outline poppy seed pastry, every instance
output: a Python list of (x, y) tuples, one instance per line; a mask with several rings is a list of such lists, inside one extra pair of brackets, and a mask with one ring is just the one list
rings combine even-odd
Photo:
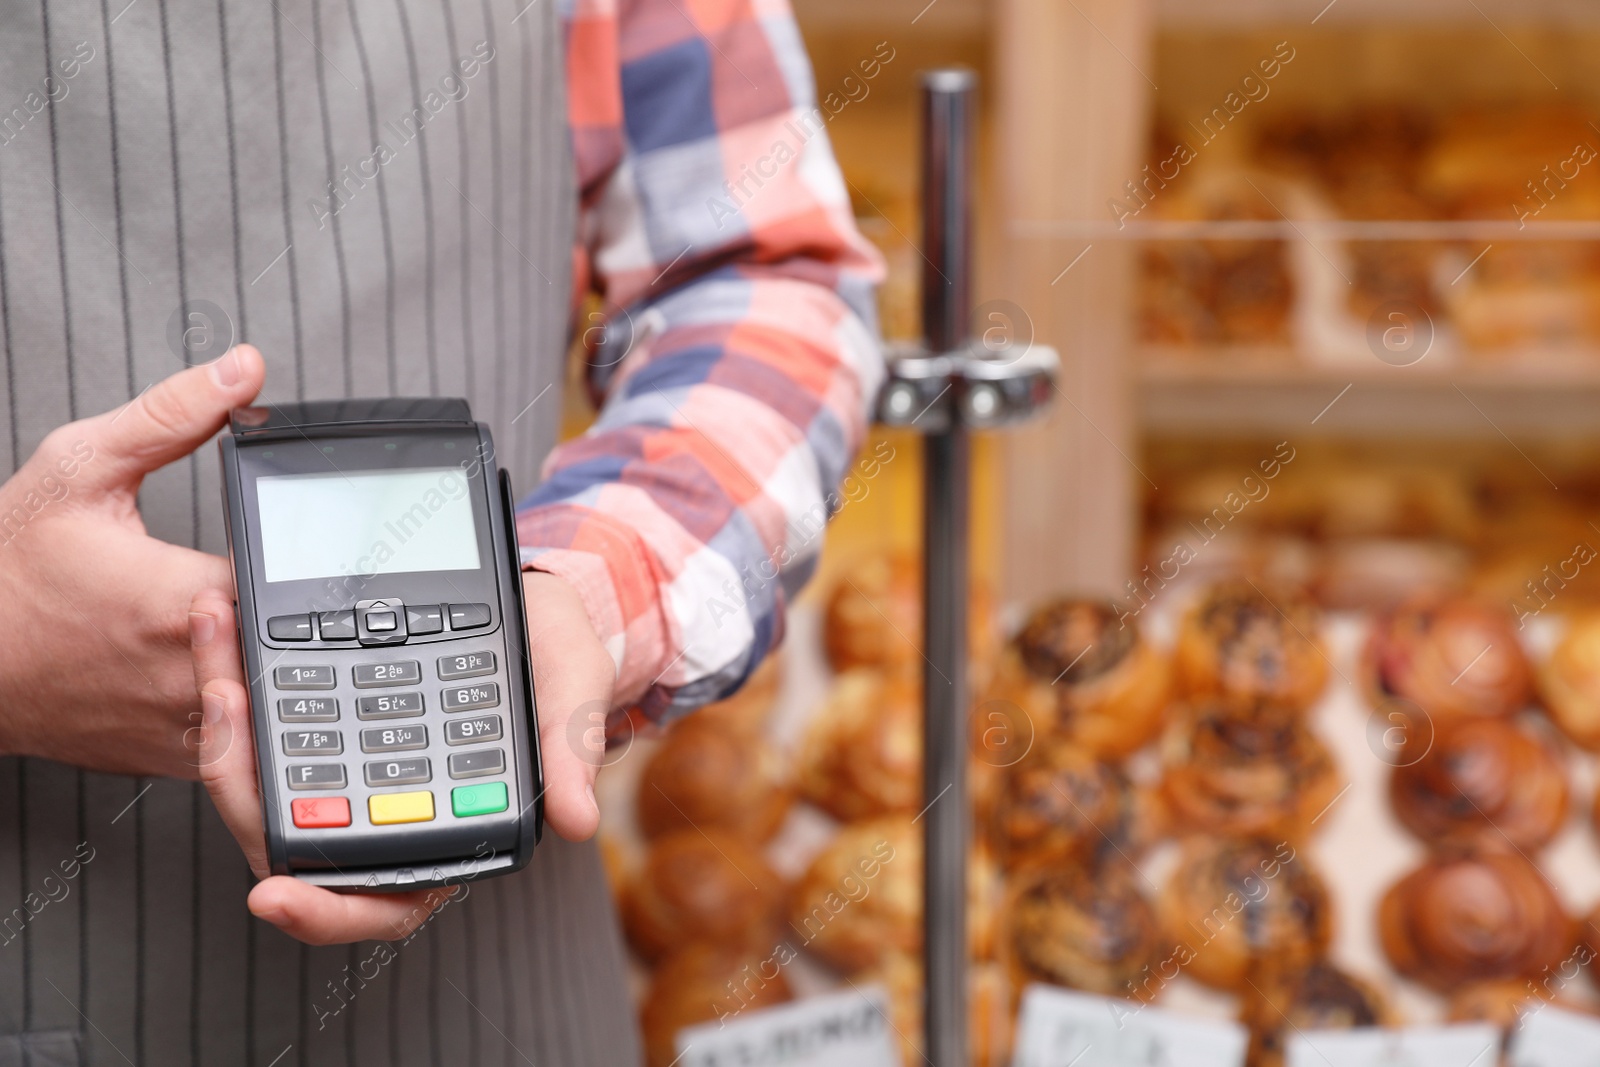
[(1303, 595), (1280, 590), (1266, 591), (1247, 581), (1229, 581), (1210, 588), (1186, 613), (1180, 625), (1175, 656), (1181, 690), (1192, 699), (1215, 697), (1253, 701), (1268, 701), (1299, 710), (1307, 710), (1322, 692), (1328, 676), (1328, 660), (1320, 642), (1320, 614), (1313, 603)]

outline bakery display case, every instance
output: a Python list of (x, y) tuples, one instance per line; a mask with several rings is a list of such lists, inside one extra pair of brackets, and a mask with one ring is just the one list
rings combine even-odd
[[(1578, 3), (1172, 0), (939, 0), (875, 6), (796, 0), (820, 83), (851, 100), (829, 125), (860, 220), (890, 265), (881, 305), (887, 335), (914, 338), (924, 254), (918, 244), (915, 72), (957, 61), (979, 72), (976, 325), (1057, 346), (1063, 359), (1054, 408), (1043, 424), (975, 445), (969, 636), (968, 1064), (994, 1067), (1139, 1062), (1105, 1050), (1040, 1056), (1030, 988), (1103, 997), (1117, 1026), (1217, 1025), (1230, 1065), (1427, 1062), (1434, 1035), (1491, 1036), (1476, 1063), (1583, 1063), (1534, 1048), (1530, 1019), (1594, 1040), (1600, 887), (1600, 577), (1600, 183), (1600, 13)], [(940, 798), (924, 789), (920, 443), (904, 431), (874, 431), (882, 470), (836, 519), (817, 581), (793, 607), (783, 654), (734, 699), (635, 740), (601, 779), (607, 846), (625, 915), (652, 1067), (677, 1063), (686, 1026), (729, 1023), (835, 991), (876, 990), (903, 1064), (932, 1063), (923, 1036), (923, 816)], [(1383, 1033), (1390, 1058), (1346, 1059), (1335, 1031)], [(850, 71), (884, 42), (894, 56), (868, 84)]]

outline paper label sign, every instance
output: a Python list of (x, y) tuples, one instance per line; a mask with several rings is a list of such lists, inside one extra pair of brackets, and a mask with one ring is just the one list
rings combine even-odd
[(1439, 1065), (1457, 1065), (1461, 1067), (1496, 1067), (1499, 1060), (1500, 1030), (1491, 1024), (1475, 1023), (1456, 1025), (1389, 1029), (1370, 1028), (1297, 1032), (1290, 1037), (1286, 1050), (1285, 1067), (1435, 1067)]
[(1518, 1027), (1513, 1030), (1510, 1046), (1510, 1062), (1513, 1067), (1600, 1067), (1600, 1020), (1534, 1002)]
[(887, 995), (882, 987), (873, 985), (846, 992), (810, 998), (790, 1005), (743, 1013), (735, 1017), (686, 1029), (676, 1036), (677, 1067), (903, 1067), (897, 1038), (888, 1021)]
[(1248, 1041), (1246, 1029), (1237, 1023), (1202, 1020), (1175, 1015), (1131, 1001), (1072, 992), (1047, 985), (1029, 985), (1023, 995), (1013, 1067), (1242, 1067)]

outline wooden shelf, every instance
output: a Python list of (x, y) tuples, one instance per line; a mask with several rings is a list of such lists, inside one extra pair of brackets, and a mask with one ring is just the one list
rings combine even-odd
[(1244, 436), (1271, 433), (1330, 436), (1391, 437), (1564, 437), (1600, 429), (1600, 352), (1553, 355), (1521, 354), (1469, 362), (1437, 352), (1409, 367), (1387, 366), (1367, 352), (1313, 362), (1294, 352), (1278, 349), (1224, 349), (1176, 354), (1173, 350), (1147, 347), (1137, 352), (1139, 409), (1142, 425), (1151, 433)]
[(1590, 26), (1600, 24), (1600, 12), (1590, 0), (1477, 0), (1473, 5), (1454, 0), (1407, 0), (1399, 5), (1390, 0), (1301, 0), (1163, 0), (1153, 0), (1154, 14), (1159, 25), (1291, 24), (1325, 26), (1365, 22), (1396, 23), (1484, 23), (1486, 19), (1500, 25), (1520, 26), (1532, 22)]

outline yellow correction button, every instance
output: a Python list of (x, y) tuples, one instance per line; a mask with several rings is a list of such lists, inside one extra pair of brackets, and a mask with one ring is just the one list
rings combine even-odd
[(435, 818), (434, 798), (430, 790), (413, 792), (371, 795), (368, 802), (370, 822), (374, 825), (386, 825), (430, 821)]

